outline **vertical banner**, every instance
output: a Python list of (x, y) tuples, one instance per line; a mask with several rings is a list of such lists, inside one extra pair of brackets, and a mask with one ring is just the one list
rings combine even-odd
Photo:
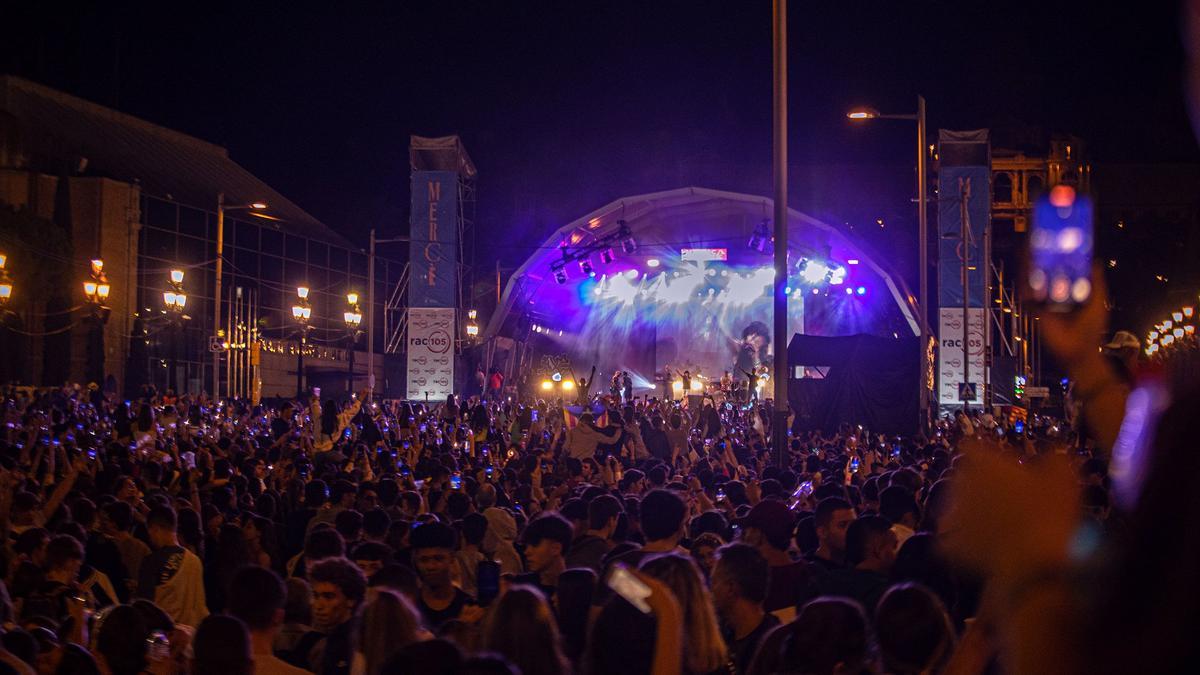
[[(971, 307), (985, 307), (984, 296), (985, 267), (982, 263), (984, 229), (990, 218), (991, 194), (990, 144), (987, 129), (959, 132), (939, 130), (938, 207), (939, 255), (938, 273), (939, 307), (963, 307), (962, 264), (965, 258), (968, 269), (969, 303)], [(967, 198), (968, 230), (967, 242), (962, 239), (962, 194), (969, 189)]]
[[(958, 407), (964, 404), (959, 395), (959, 385), (964, 382), (963, 325), (963, 309), (942, 307), (939, 311), (939, 327), (938, 371), (939, 377), (938, 402), (941, 406)], [(968, 313), (969, 327), (967, 334), (969, 359), (965, 382), (975, 383), (975, 398), (966, 402), (975, 405), (981, 405), (983, 400), (984, 336), (984, 310), (980, 308), (970, 308)]]
[(411, 176), (410, 247), (410, 263), (411, 275), (408, 287), (408, 307), (435, 307), (456, 308), (457, 290), (458, 235), (458, 174), (448, 171), (414, 171)]
[[(963, 405), (959, 387), (965, 383), (973, 384), (975, 396), (966, 403), (980, 405), (983, 401), (985, 356), (984, 351), (984, 316), (988, 301), (985, 290), (988, 268), (984, 258), (984, 236), (991, 217), (991, 166), (989, 133), (987, 129), (966, 131), (938, 130), (938, 299), (939, 311), (938, 354), (938, 401), (941, 406), (956, 407)], [(963, 325), (964, 298), (969, 308), (969, 358), (967, 376), (964, 382)], [(967, 289), (963, 285), (964, 266), (966, 270)]]
[(429, 308), (409, 307), (407, 322), (407, 399), (414, 400), (444, 401), (454, 391), (454, 356), (455, 308)]

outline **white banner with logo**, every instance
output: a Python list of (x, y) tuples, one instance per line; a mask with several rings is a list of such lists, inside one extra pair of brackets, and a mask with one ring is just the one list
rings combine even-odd
[[(942, 307), (939, 311), (938, 388), (938, 401), (941, 406), (962, 406), (959, 394), (959, 385), (964, 381), (963, 326), (963, 309)], [(968, 347), (969, 358), (967, 380), (975, 385), (975, 397), (969, 403), (982, 404), (984, 376), (984, 311), (980, 308), (969, 308), (968, 313), (969, 322)]]
[(409, 308), (407, 323), (407, 399), (414, 400), (445, 401), (454, 388), (454, 360), (455, 308)]

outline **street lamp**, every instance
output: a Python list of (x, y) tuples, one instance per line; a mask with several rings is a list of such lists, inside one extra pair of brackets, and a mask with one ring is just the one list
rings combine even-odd
[(106, 304), (111, 291), (111, 287), (104, 272), (104, 261), (98, 258), (90, 261), (90, 276), (82, 284), (89, 311), (85, 320), (88, 324), (87, 358), (85, 378), (90, 382), (102, 384), (104, 377), (104, 343), (103, 328), (107, 321), (110, 311)]
[(184, 271), (180, 270), (171, 270), (169, 277), (169, 288), (163, 294), (164, 304), (167, 309), (172, 332), (170, 356), (171, 360), (168, 382), (168, 388), (178, 394), (177, 378), (179, 333), (182, 321), (186, 318), (183, 313), (187, 302), (187, 296), (183, 288)]
[[(217, 226), (216, 249), (214, 307), (214, 328), (213, 335), (220, 337), (222, 333), (221, 325), (222, 303), (223, 246), (224, 238), (224, 215), (227, 210), (244, 210), (261, 211), (267, 209), (268, 205), (260, 201), (255, 201), (247, 204), (235, 205), (226, 205), (224, 192), (219, 192), (217, 198)], [(212, 397), (218, 397), (220, 377), (220, 352), (213, 351)]]
[(362, 316), (359, 305), (359, 295), (355, 292), (349, 292), (346, 297), (348, 305), (348, 309), (343, 314), (348, 336), (349, 348), (347, 377), (348, 383), (347, 393), (354, 393), (354, 371), (356, 344), (359, 333), (359, 328), (362, 321)]
[(0, 253), (0, 307), (6, 306), (11, 298), (13, 288), (10, 276), (6, 268), (7, 256), (5, 253)]
[(926, 378), (929, 371), (928, 345), (930, 337), (928, 321), (928, 257), (926, 119), (926, 103), (923, 96), (917, 95), (917, 111), (913, 114), (884, 114), (873, 108), (859, 108), (848, 112), (847, 117), (853, 120), (892, 119), (915, 121), (917, 125), (918, 238), (919, 242), (919, 300), (918, 304), (921, 335), (920, 358), (921, 362), (920, 387), (920, 399), (921, 423), (923, 430), (929, 423), (929, 390), (926, 386)]
[(292, 308), (293, 319), (299, 324), (300, 336), (300, 347), (297, 352), (297, 387), (298, 395), (302, 397), (304, 390), (304, 354), (307, 342), (307, 334), (310, 328), (309, 323), (311, 316), (311, 307), (308, 300), (309, 288), (301, 285), (297, 290), (297, 302)]
[(479, 326), (476, 321), (477, 317), (477, 312), (474, 308), (467, 311), (468, 321), (465, 327), (465, 332), (469, 340), (473, 341), (479, 336)]

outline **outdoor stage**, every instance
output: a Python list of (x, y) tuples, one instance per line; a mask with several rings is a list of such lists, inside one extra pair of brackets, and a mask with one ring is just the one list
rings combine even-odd
[[(770, 344), (772, 267), (771, 199), (698, 187), (621, 198), (560, 228), (512, 275), (486, 336), (507, 336), (526, 347), (517, 359), (533, 369), (535, 384), (568, 362), (578, 377), (586, 377), (593, 364), (597, 367), (595, 392), (606, 391), (613, 371), (630, 371), (636, 394), (661, 392), (661, 374), (668, 365), (675, 381), (684, 370), (716, 382), (728, 370), (735, 379), (746, 379), (745, 371), (760, 363), (770, 364), (775, 345)], [(882, 260), (838, 228), (794, 210), (790, 211), (789, 258), (789, 334), (836, 336), (862, 334), (898, 339), (920, 334), (912, 294)], [(800, 369), (801, 375), (821, 377), (822, 370)]]

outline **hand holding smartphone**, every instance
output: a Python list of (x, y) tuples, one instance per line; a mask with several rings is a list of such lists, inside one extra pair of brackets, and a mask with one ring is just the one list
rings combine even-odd
[(652, 592), (649, 586), (639, 579), (622, 563), (615, 563), (606, 583), (611, 589), (628, 602), (645, 614), (651, 614), (651, 608), (647, 600)]
[(1029, 269), (1026, 277), (1028, 286), (1034, 300), (1057, 312), (1073, 311), (1088, 301), (1093, 290), (1094, 207), (1090, 196), (1068, 185), (1056, 185), (1038, 200), (1034, 208), (1032, 225), (1029, 238)]

